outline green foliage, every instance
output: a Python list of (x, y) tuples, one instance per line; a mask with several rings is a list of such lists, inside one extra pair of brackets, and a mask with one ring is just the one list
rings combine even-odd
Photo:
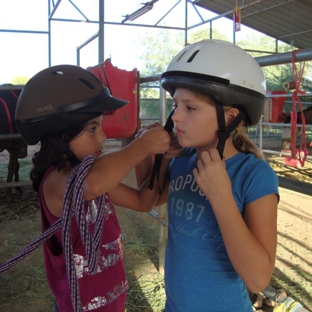
[[(184, 32), (165, 29), (159, 29), (156, 34), (151, 35), (147, 32), (140, 41), (145, 48), (145, 49), (140, 58), (144, 61), (145, 65), (143, 69), (139, 72), (142, 77), (152, 76), (160, 74), (165, 71), (166, 68), (172, 59), (184, 46)], [(141, 85), (141, 98), (159, 98), (159, 81), (151, 82), (146, 85)], [(189, 44), (205, 39), (209, 39), (209, 30), (201, 30), (191, 34), (188, 40)], [(228, 38), (223, 34), (216, 30), (212, 30), (212, 38), (217, 39), (228, 40)], [(153, 108), (151, 107), (145, 109), (151, 109), (151, 114), (153, 114)]]
[[(190, 35), (189, 40), (188, 39), (189, 44), (197, 42), (205, 39), (209, 39), (210, 37), (210, 31), (209, 29), (206, 29), (198, 31)], [(229, 38), (224, 34), (215, 29), (212, 29), (212, 35), (211, 39), (217, 39), (227, 41), (229, 41)]]
[[(140, 72), (140, 76), (143, 77), (156, 75), (162, 73), (175, 55), (183, 48), (183, 36), (182, 32), (177, 32), (170, 30), (162, 29), (157, 31), (156, 35), (151, 36), (147, 31), (143, 37), (142, 35), (141, 43), (145, 48), (144, 52), (142, 53), (140, 58), (144, 61), (145, 66)], [(141, 98), (159, 98), (159, 81), (149, 83), (145, 86), (141, 84)]]
[[(184, 32), (165, 29), (161, 29), (152, 35), (148, 32), (139, 40), (145, 49), (140, 58), (144, 61), (145, 67), (140, 72), (141, 77), (158, 75), (165, 71), (166, 68), (172, 59), (184, 46)], [(159, 118), (160, 114), (159, 105), (159, 94), (160, 86), (159, 81), (141, 85), (140, 96), (141, 118)], [(277, 53), (276, 42), (273, 38), (255, 33), (253, 33), (239, 41), (235, 44), (248, 51), (253, 57), (259, 57)], [(267, 90), (286, 90), (285, 85), (286, 83), (294, 80), (293, 67), (291, 63), (281, 65), (262, 67), (266, 80)], [(306, 62), (301, 88), (306, 91), (312, 91), (312, 62)], [(210, 37), (210, 29), (199, 30), (189, 34), (188, 44), (190, 44)], [(278, 44), (278, 53), (292, 52), (292, 47), (279, 41)], [(212, 29), (212, 38), (230, 41), (225, 34), (223, 34), (217, 30)], [(167, 116), (172, 108), (171, 102), (167, 102)], [(312, 101), (308, 97), (304, 101)], [(297, 68), (300, 69), (300, 64), (296, 64)]]
[(13, 78), (11, 82), (14, 85), (25, 85), (28, 81), (30, 79), (25, 76), (17, 76)]
[[(165, 29), (161, 29), (157, 31), (157, 34), (152, 36), (148, 33), (141, 38), (140, 42), (145, 48), (144, 52), (142, 53), (140, 59), (144, 60), (145, 66), (140, 72), (142, 76), (148, 76), (160, 74), (164, 71), (172, 59), (179, 51), (183, 49), (184, 45), (184, 34), (180, 31), (176, 31)], [(188, 40), (189, 44), (205, 39), (209, 39), (209, 30), (200, 30), (191, 34)], [(227, 36), (223, 34), (216, 30), (212, 30), (212, 38), (217, 39), (228, 40)]]
[[(294, 80), (294, 77), (292, 64), (284, 64), (272, 66), (262, 67), (266, 80), (267, 90), (286, 90), (285, 85), (286, 83)], [(248, 52), (254, 57), (266, 56), (269, 53), (261, 53), (260, 51), (272, 52), (272, 54), (276, 53), (276, 44), (275, 39), (264, 35), (259, 36), (253, 33), (244, 40), (237, 42), (237, 45), (244, 49), (248, 50), (252, 50), (256, 52)], [(302, 88), (307, 91), (311, 91), (311, 81), (306, 77), (311, 77), (312, 71), (312, 62), (305, 62), (304, 78), (302, 80)], [(278, 53), (283, 53), (292, 52), (292, 47), (289, 45), (278, 41)], [(298, 70), (300, 65), (296, 63), (297, 68)]]
[[(160, 117), (160, 106), (159, 99), (155, 98), (141, 98), (140, 103), (140, 118), (142, 121), (142, 125), (150, 124), (154, 122), (159, 121)], [(173, 103), (171, 98), (166, 99), (166, 116), (169, 116), (173, 108), (172, 102)]]
[(145, 48), (144, 52), (142, 53), (140, 58), (145, 61), (145, 67), (141, 71), (141, 76), (149, 76), (158, 74), (162, 73), (170, 62), (173, 57), (183, 48), (184, 44), (183, 40), (184, 38), (182, 32), (175, 31), (163, 29), (157, 31), (157, 34), (152, 36), (147, 32), (146, 35), (142, 36), (141, 43)]

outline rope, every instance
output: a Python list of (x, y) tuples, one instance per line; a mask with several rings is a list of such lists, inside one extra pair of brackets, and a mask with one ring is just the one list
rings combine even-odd
[[(89, 270), (89, 274), (95, 274), (97, 271), (97, 264), (99, 247), (102, 231), (102, 226), (104, 218), (104, 209), (99, 209), (99, 214), (97, 215), (94, 234), (92, 239), (86, 219), (83, 195), (83, 184), (90, 167), (96, 158), (90, 156), (84, 160), (84, 165), (77, 166), (77, 173), (73, 170), (69, 178), (63, 203), (62, 225), (63, 233), (63, 242), (64, 254), (66, 262), (67, 273), (70, 286), (72, 302), (75, 311), (82, 311), (81, 302), (79, 293), (77, 277), (73, 259), (73, 252), (71, 234), (71, 228), (70, 205), (73, 200), (74, 203), (76, 220), (79, 227), (81, 236), (86, 252)], [(99, 204), (102, 208), (103, 198), (101, 195)]]
[[(301, 65), (298, 72), (295, 61), (296, 54), (299, 50), (294, 50), (292, 54), (292, 63), (294, 78), (295, 85), (295, 89), (292, 94), (293, 108), (291, 114), (291, 141), (290, 139), (291, 154), (293, 159), (297, 159), (297, 155), (298, 153), (299, 162), (303, 168), (308, 152), (306, 146), (306, 123), (305, 118), (302, 107), (302, 104), (298, 94), (305, 94), (305, 91), (299, 89), (302, 79), (304, 68), (305, 62), (299, 64)], [(297, 118), (298, 118), (296, 106), (297, 101), (300, 109), (300, 113), (302, 126), (302, 136), (300, 144), (299, 150), (298, 152), (296, 148), (297, 132)], [(301, 156), (303, 151), (303, 157)]]
[(9, 260), (0, 266), (0, 275), (14, 266), (20, 261), (37, 248), (42, 244), (42, 242), (51, 237), (61, 226), (61, 219), (57, 221), (36, 239), (31, 243), (25, 247), (17, 254)]
[[(35, 240), (24, 248), (12, 258), (0, 266), (0, 274), (8, 270), (14, 266), (20, 261), (37, 248), (46, 240), (52, 236), (62, 226), (62, 240), (71, 295), (73, 307), (75, 312), (81, 312), (82, 309), (79, 292), (77, 277), (73, 259), (73, 250), (71, 232), (71, 220), (73, 215), (75, 215), (83, 243), (86, 250), (87, 261), (90, 274), (97, 274), (97, 262), (99, 254), (99, 249), (103, 226), (105, 210), (103, 206), (104, 200), (104, 195), (99, 197), (98, 213), (95, 222), (95, 230), (92, 238), (86, 218), (85, 209), (85, 202), (83, 198), (83, 184), (86, 176), (91, 166), (96, 158), (92, 156), (87, 156), (80, 164), (73, 168), (68, 180), (63, 201), (62, 213), (62, 217), (58, 220), (44, 232)], [(71, 207), (72, 202), (73, 206)]]

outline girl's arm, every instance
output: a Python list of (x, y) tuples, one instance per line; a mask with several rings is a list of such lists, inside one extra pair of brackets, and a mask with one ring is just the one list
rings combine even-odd
[(214, 203), (213, 207), (230, 260), (236, 271), (244, 281), (248, 289), (254, 293), (260, 292), (269, 284), (274, 268), (276, 252), (277, 238), (277, 229), (276, 225), (277, 219), (277, 196), (274, 194), (267, 195), (253, 202), (245, 207), (244, 220), (241, 216), (232, 195), (228, 194), (227, 196), (222, 198), (219, 203)]
[(84, 196), (86, 200), (90, 200), (102, 194), (110, 191), (115, 188), (132, 169), (149, 155), (160, 153), (159, 154), (165, 153), (168, 149), (170, 140), (168, 133), (160, 126), (154, 127), (156, 128), (146, 130), (137, 138), (124, 148), (119, 151), (108, 154), (96, 160), (94, 164), (91, 167), (86, 177), (84, 185)]
[(204, 151), (201, 155), (201, 160), (198, 161), (198, 169), (194, 169), (194, 176), (199, 186), (211, 204), (219, 225), (227, 252), (232, 264), (236, 271), (243, 280), (250, 291), (257, 293), (264, 289), (269, 283), (274, 268), (277, 242), (277, 209), (278, 199), (276, 194), (271, 194), (258, 199), (246, 206), (243, 219), (238, 209), (234, 198), (232, 192), (231, 182), (226, 170), (224, 161), (220, 159), (217, 150), (213, 150), (208, 153)]
[[(115, 205), (121, 206), (127, 208), (141, 212), (147, 212), (151, 211), (154, 207), (158, 205), (157, 201), (159, 200), (159, 187), (157, 182), (155, 178), (152, 190), (148, 188), (150, 181), (150, 174), (141, 184), (139, 188), (137, 189), (124, 184), (120, 184), (115, 188), (109, 192), (109, 195)], [(166, 198), (168, 193), (168, 189), (164, 187), (164, 183), (168, 166), (171, 160), (163, 159), (160, 170), (159, 177), (160, 185), (162, 189), (162, 194), (161, 196)]]
[[(152, 190), (148, 188), (154, 163), (153, 157), (151, 155), (144, 159), (141, 163), (136, 166), (136, 178), (139, 189), (137, 190), (124, 185), (120, 185), (108, 193), (115, 204), (138, 211), (144, 212), (151, 211), (156, 206), (163, 204), (167, 201), (168, 191), (168, 186), (166, 177), (169, 164), (172, 159), (180, 154), (182, 150), (181, 146), (179, 145), (175, 134), (171, 133), (170, 136), (171, 139), (169, 148), (162, 158), (161, 166), (159, 174), (159, 184), (155, 178)], [(161, 195), (159, 195), (159, 186), (161, 189)], [(149, 126), (153, 128), (153, 125)], [(138, 135), (140, 135), (139, 131)]]
[(152, 171), (154, 163), (154, 157), (153, 155), (149, 155), (143, 160), (135, 167), (135, 173), (137, 185), (137, 187), (141, 187), (140, 186), (150, 175)]

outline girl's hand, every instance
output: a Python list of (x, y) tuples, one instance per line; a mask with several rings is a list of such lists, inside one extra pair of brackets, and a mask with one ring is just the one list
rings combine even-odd
[(150, 155), (157, 154), (164, 154), (169, 148), (170, 141), (170, 137), (166, 130), (158, 123), (155, 123), (155, 124), (145, 127), (144, 126), (144, 130), (140, 132), (138, 137), (134, 140), (138, 140), (142, 141), (143, 146), (147, 149), (147, 153)]
[(161, 126), (160, 123), (156, 122), (154, 123), (149, 125), (143, 126), (138, 130), (135, 136), (135, 138), (136, 138), (140, 137), (142, 133), (146, 130), (147, 130), (157, 127), (157, 126)]
[[(170, 143), (169, 148), (164, 154), (164, 158), (168, 160), (170, 160), (180, 155), (182, 151), (183, 148), (179, 145), (178, 140), (178, 139), (175, 133), (173, 133), (173, 132), (169, 134), (170, 138)], [(155, 122), (155, 123), (141, 127), (137, 132), (135, 136), (135, 138), (137, 138), (141, 136), (144, 131), (152, 129), (160, 126), (161, 128), (161, 124), (157, 122)]]
[(212, 204), (220, 199), (224, 196), (228, 196), (229, 192), (231, 195), (231, 184), (230, 179), (226, 170), (225, 159), (221, 160), (217, 149), (210, 149), (212, 150), (202, 152), (199, 156), (200, 158), (197, 162), (197, 167), (193, 171), (194, 176), (198, 185), (202, 191), (211, 203)]
[(182, 149), (183, 149), (178, 142), (178, 139), (175, 133), (171, 132), (173, 133), (170, 133), (170, 143), (169, 148), (163, 156), (165, 159), (170, 160), (178, 156), (182, 153)]

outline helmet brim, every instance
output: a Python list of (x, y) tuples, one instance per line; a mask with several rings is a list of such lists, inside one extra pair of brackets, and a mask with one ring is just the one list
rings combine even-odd
[[(198, 77), (193, 77), (181, 75), (179, 76), (175, 74), (173, 75), (166, 73), (166, 75), (162, 75), (161, 84), (164, 89), (169, 92), (172, 97), (174, 94), (176, 88), (183, 88), (207, 94), (211, 96), (216, 100), (217, 100), (224, 105), (239, 105), (243, 107), (247, 114), (246, 125), (256, 125), (259, 121), (264, 108), (265, 96), (258, 92), (238, 86), (222, 82), (208, 80), (198, 79)], [(249, 105), (244, 105), (252, 103), (252, 107)]]
[(57, 112), (61, 114), (66, 113), (72, 112), (87, 113), (93, 113), (98, 112), (96, 113), (104, 114), (110, 111), (114, 111), (124, 106), (130, 102), (125, 100), (124, 100), (111, 96), (107, 88), (104, 88), (101, 93), (95, 97), (76, 103), (65, 105), (58, 107)]

